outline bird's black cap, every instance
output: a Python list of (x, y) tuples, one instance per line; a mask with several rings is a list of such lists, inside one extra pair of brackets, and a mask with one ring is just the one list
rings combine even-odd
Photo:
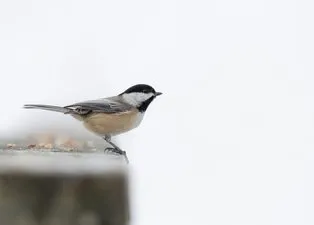
[(145, 84), (139, 84), (135, 85), (129, 88), (122, 93), (120, 95), (128, 93), (153, 93), (155, 94), (156, 92), (154, 88), (149, 85)]

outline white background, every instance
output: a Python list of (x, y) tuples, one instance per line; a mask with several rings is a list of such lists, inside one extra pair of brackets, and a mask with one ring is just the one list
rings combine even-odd
[(127, 150), (131, 162), (130, 167), (132, 198), (132, 220), (134, 225), (187, 224), (203, 225), (214, 224), (285, 224), (314, 224), (314, 66), (313, 1), (299, 0), (221, 0), (213, 1), (197, 0), (191, 1), (159, 0), (155, 1), (133, 0), (104, 1), (100, 0), (83, 1), (59, 0), (50, 1), (34, 0), (0, 0), (0, 66), (1, 132), (4, 136), (30, 126), (35, 129), (43, 125), (60, 124), (69, 130), (84, 129), (70, 117), (49, 112), (27, 111), (20, 108), (25, 103), (69, 104), (74, 102), (118, 94), (131, 85), (138, 83), (147, 83), (165, 93), (150, 106), (143, 122), (139, 128), (118, 138), (121, 147)]

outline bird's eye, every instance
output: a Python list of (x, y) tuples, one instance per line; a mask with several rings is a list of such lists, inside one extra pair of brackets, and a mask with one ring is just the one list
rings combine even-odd
[(143, 93), (149, 93), (149, 90), (145, 89), (147, 90), (143, 90)]

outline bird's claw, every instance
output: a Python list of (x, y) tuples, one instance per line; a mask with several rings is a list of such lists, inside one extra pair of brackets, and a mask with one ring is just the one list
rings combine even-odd
[(126, 151), (123, 151), (119, 149), (110, 147), (108, 147), (103, 151), (106, 153), (111, 153), (124, 156), (125, 159), (127, 163), (129, 163), (128, 156), (127, 158)]
[(105, 149), (105, 153), (108, 152), (115, 153), (121, 155), (126, 155), (126, 152), (118, 149), (116, 148), (109, 147)]

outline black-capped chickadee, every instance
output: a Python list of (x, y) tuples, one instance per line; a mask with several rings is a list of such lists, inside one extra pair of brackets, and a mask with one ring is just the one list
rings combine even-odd
[(129, 88), (117, 96), (81, 102), (70, 105), (64, 107), (48, 105), (40, 105), (30, 104), (24, 105), (24, 108), (31, 109), (39, 109), (53, 111), (71, 115), (76, 119), (83, 122), (84, 126), (90, 131), (101, 137), (110, 144), (114, 148), (106, 148), (105, 151), (113, 152), (125, 156), (126, 160), (128, 161), (125, 150), (123, 151), (111, 141), (111, 137), (131, 130), (139, 126), (148, 107), (153, 100), (158, 96), (162, 94), (161, 92), (156, 92), (153, 87), (145, 84), (138, 84)]

